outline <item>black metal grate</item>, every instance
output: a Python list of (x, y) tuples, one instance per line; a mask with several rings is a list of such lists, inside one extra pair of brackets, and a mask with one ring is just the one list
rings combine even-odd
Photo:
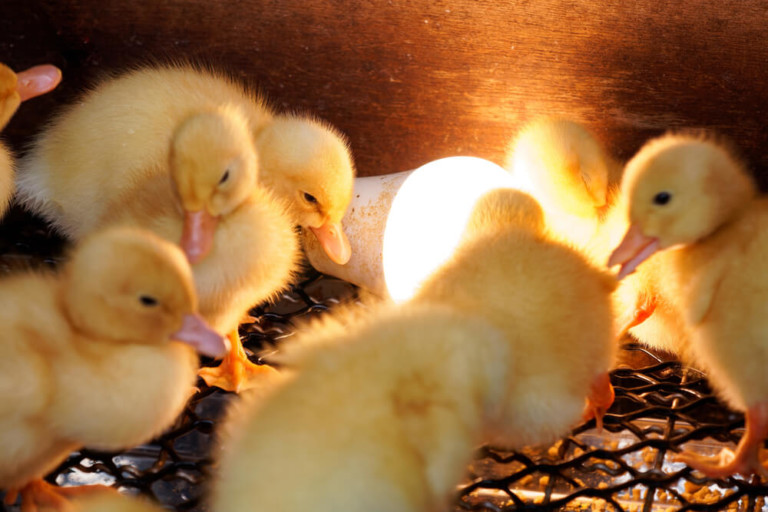
[[(611, 374), (617, 399), (605, 419), (604, 431), (596, 432), (592, 421), (579, 426), (567, 437), (548, 447), (511, 452), (489, 447), (480, 450), (457, 497), (455, 510), (488, 511), (517, 510), (611, 510), (633, 512), (680, 510), (767, 510), (768, 486), (756, 478), (732, 477), (721, 481), (707, 480), (674, 460), (675, 451), (687, 446), (708, 454), (717, 454), (723, 446), (735, 446), (743, 431), (743, 416), (728, 411), (713, 397), (701, 373), (631, 343), (622, 349), (622, 365)], [(71, 455), (48, 479), (63, 485), (106, 483), (132, 494), (145, 494), (176, 510), (206, 511), (203, 502), (217, 423), (227, 402), (235, 396), (200, 384), (200, 388), (172, 429), (152, 443), (124, 453), (103, 453), (86, 450)], [(342, 299), (356, 296), (353, 285), (311, 272), (275, 305), (254, 308), (254, 321), (240, 327), (246, 348), (255, 352), (278, 347), (280, 340), (292, 334), (296, 318), (322, 313)], [(55, 264), (64, 244), (38, 222), (14, 210), (0, 226), (0, 271), (7, 272), (20, 265)]]

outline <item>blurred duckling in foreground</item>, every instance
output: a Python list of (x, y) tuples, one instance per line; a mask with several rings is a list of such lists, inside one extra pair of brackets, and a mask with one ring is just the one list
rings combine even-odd
[(446, 264), (429, 279), (415, 295), (414, 300), (440, 303), (484, 319), (504, 333), (519, 364), (512, 367), (514, 386), (503, 424), (501, 440), (512, 441), (516, 447), (554, 440), (577, 422), (582, 413), (602, 424), (602, 416), (613, 401), (613, 391), (607, 374), (613, 366), (617, 350), (611, 305), (611, 294), (617, 285), (609, 274), (590, 264), (582, 254), (552, 238), (545, 226), (539, 205), (529, 195), (510, 189), (501, 189), (490, 194), (480, 203), (471, 223), (474, 233)]
[(210, 505), (213, 511), (241, 512), (255, 510), (312, 511), (367, 510), (401, 512), (445, 509), (483, 435), (484, 426), (495, 421), (508, 387), (508, 369), (514, 356), (500, 333), (482, 321), (443, 307), (415, 304), (406, 308), (384, 307), (360, 318), (331, 318), (298, 333), (294, 348), (300, 347), (300, 355), (289, 349), (281, 360), (296, 368), (286, 382), (266, 398), (246, 397), (230, 411)]
[(73, 451), (85, 446), (100, 450), (116, 450), (136, 446), (158, 435), (177, 418), (193, 389), (197, 364), (195, 350), (213, 357), (223, 356), (227, 349), (226, 340), (211, 330), (196, 312), (197, 302), (189, 266), (179, 248), (145, 231), (123, 228), (96, 233), (82, 240), (58, 275), (28, 272), (0, 280), (0, 295), (5, 297), (0, 317), (5, 330), (0, 338), (4, 355), (0, 362), (0, 486), (7, 491), (6, 502), (11, 504), (20, 492), (26, 510), (35, 510), (35, 505), (56, 507), (65, 503), (64, 495), (82, 493), (83, 489), (60, 489), (41, 480)]
[(722, 477), (735, 473), (768, 473), (759, 462), (758, 452), (768, 433), (768, 374), (765, 369), (768, 346), (768, 274), (765, 263), (768, 252), (768, 202), (757, 195), (756, 186), (741, 161), (722, 143), (708, 135), (670, 134), (647, 143), (628, 165), (622, 186), (629, 206), (630, 226), (623, 240), (611, 256), (609, 265), (621, 264), (620, 277), (628, 275), (658, 250), (664, 278), (658, 280), (659, 293), (679, 311), (691, 337), (690, 356), (708, 372), (713, 388), (730, 407), (746, 413), (746, 431), (733, 454), (724, 449), (719, 462), (690, 453), (683, 454), (679, 459), (711, 477)]
[(616, 282), (569, 248), (549, 241), (542, 232), (542, 213), (533, 199), (513, 189), (491, 193), (471, 221), (465, 248), (409, 303), (398, 306), (380, 304), (334, 314), (302, 330), (282, 345), (281, 361), (296, 371), (286, 374), (286, 381), (265, 397), (249, 397), (231, 411), (224, 433), (221, 460), (211, 503), (212, 510), (236, 512), (243, 510), (337, 510), (419, 511), (445, 509), (477, 446), (487, 441), (516, 446), (553, 441), (581, 419), (587, 396), (592, 396), (591, 412), (609, 406), (613, 396), (607, 377), (615, 350), (609, 296)]
[(202, 370), (207, 383), (234, 391), (251, 384), (251, 378), (272, 370), (249, 362), (239, 340), (236, 329), (249, 308), (272, 297), (289, 283), (298, 260), (298, 245), (291, 220), (283, 204), (257, 183), (260, 162), (252, 138), (273, 120), (261, 99), (225, 77), (187, 67), (143, 68), (102, 83), (55, 119), (38, 138), (29, 154), (21, 162), (17, 181), (21, 203), (45, 218), (71, 238), (76, 239), (103, 225), (126, 224), (148, 228), (168, 240), (179, 243), (191, 261), (200, 302), (200, 312), (216, 330), (229, 336), (234, 349), (219, 368)]
[[(4, 129), (23, 101), (48, 92), (55, 88), (61, 80), (61, 73), (59, 69), (51, 65), (36, 66), (17, 74), (4, 64), (0, 63), (0, 131)], [(15, 189), (14, 180), (14, 166), (13, 157), (9, 149), (0, 142), (0, 218), (4, 214), (9, 205)]]

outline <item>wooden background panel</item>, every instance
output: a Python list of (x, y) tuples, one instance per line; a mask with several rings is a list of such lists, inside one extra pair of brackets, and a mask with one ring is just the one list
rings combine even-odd
[(187, 58), (209, 61), (263, 90), (279, 108), (314, 112), (341, 128), (350, 138), (360, 175), (380, 174), (413, 168), (432, 159), (455, 154), (477, 155), (501, 163), (506, 145), (521, 123), (540, 114), (564, 115), (587, 124), (621, 158), (629, 158), (646, 139), (672, 127), (713, 127), (740, 144), (764, 185), (768, 184), (765, 122), (768, 49), (768, 11), (760, 0), (689, 0), (685, 2), (554, 0), (507, 1), (443, 0), (342, 1), (338, 0), (132, 0), (4, 0), (0, 20), (0, 48), (2, 59), (18, 69), (47, 59), (64, 68), (66, 82), (53, 95), (29, 102), (5, 134), (19, 148), (55, 105), (67, 100), (102, 72), (152, 59)]

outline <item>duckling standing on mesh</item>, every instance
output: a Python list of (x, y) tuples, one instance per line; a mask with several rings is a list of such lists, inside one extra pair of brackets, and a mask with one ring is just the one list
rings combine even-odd
[(254, 146), (254, 136), (273, 120), (261, 99), (224, 77), (186, 67), (144, 68), (102, 83), (62, 113), (41, 133), (29, 154), (21, 162), (17, 178), (18, 194), (24, 206), (44, 217), (70, 238), (77, 239), (97, 227), (118, 224), (139, 225), (181, 245), (192, 263), (202, 313), (215, 329), (229, 336), (234, 349), (219, 368), (202, 370), (209, 383), (234, 391), (253, 384), (258, 376), (269, 375), (275, 370), (248, 362), (236, 329), (250, 307), (273, 297), (291, 281), (298, 261), (298, 243), (286, 205), (258, 183), (259, 157)]
[[(626, 206), (618, 190), (622, 166), (606, 152), (592, 134), (577, 122), (557, 118), (543, 118), (524, 126), (509, 148), (506, 167), (518, 177), (522, 187), (537, 199), (546, 213), (547, 224), (554, 234), (584, 253), (598, 265), (603, 265), (627, 228)], [(619, 339), (628, 333), (647, 345), (680, 354), (687, 351), (689, 337), (673, 306), (656, 293), (656, 273), (650, 264), (636, 274), (622, 281), (613, 296)]]
[(551, 441), (563, 435), (586, 414), (599, 413), (612, 402), (612, 390), (606, 376), (616, 352), (609, 296), (616, 284), (609, 274), (590, 265), (578, 253), (545, 238), (541, 210), (532, 198), (514, 189), (492, 192), (470, 221), (464, 248), (420, 290), (412, 301), (398, 306), (375, 306), (333, 315), (305, 328), (281, 346), (281, 360), (296, 371), (266, 397), (250, 397), (229, 412), (210, 509), (234, 512), (257, 509), (333, 511), (344, 510), (416, 511), (445, 509), (478, 445), (491, 441), (514, 446)]
[(503, 420), (499, 423), (500, 437), (497, 441), (511, 443), (516, 447), (556, 440), (582, 417), (595, 417), (599, 426), (614, 397), (607, 373), (613, 368), (618, 346), (615, 342), (611, 295), (617, 285), (610, 275), (591, 263), (579, 252), (553, 238), (546, 226), (541, 208), (532, 197), (515, 190), (507, 189), (493, 192), (480, 202), (470, 222), (474, 232), (447, 262), (415, 294), (414, 301), (437, 302), (484, 319), (504, 333), (516, 357), (517, 364), (512, 368), (513, 386)]
[(321, 323), (301, 329), (289, 344), (300, 349), (298, 354), (290, 348), (280, 360), (296, 370), (266, 398), (247, 396), (229, 412), (230, 418), (222, 425), (223, 439), (209, 509), (232, 512), (259, 510), (314, 511), (368, 510), (402, 512), (447, 509), (452, 495), (483, 436), (483, 428), (497, 415), (507, 386), (507, 374), (513, 357), (501, 333), (481, 320), (443, 307), (417, 304), (404, 308), (376, 307), (376, 313), (353, 319), (325, 318)]
[(66, 504), (66, 495), (84, 493), (88, 488), (60, 489), (41, 480), (72, 452), (84, 446), (100, 450), (119, 450), (145, 443), (169, 427), (178, 416), (193, 390), (197, 361), (195, 350), (213, 357), (222, 357), (227, 350), (226, 339), (214, 332), (197, 313), (197, 300), (189, 265), (179, 248), (145, 231), (118, 227), (83, 238), (58, 274), (28, 272), (0, 280), (2, 336), (3, 357), (0, 361), (0, 488), (6, 489), (6, 503), (13, 503), (20, 492), (24, 510), (36, 510), (33, 506), (61, 508)]
[(764, 267), (768, 250), (768, 201), (757, 197), (756, 187), (744, 166), (725, 145), (710, 136), (681, 134), (672, 134), (648, 142), (628, 164), (622, 186), (629, 208), (630, 226), (624, 239), (611, 256), (609, 264), (621, 264), (620, 276), (628, 275), (657, 251), (664, 278), (658, 280), (660, 295), (675, 305), (691, 335), (690, 357), (707, 371), (713, 388), (731, 407), (746, 413), (746, 431), (733, 454), (726, 449), (716, 461), (691, 453), (684, 453), (679, 459), (711, 477), (723, 477), (735, 473), (768, 473), (759, 461), (758, 453), (768, 433), (768, 374), (765, 370), (768, 351), (768, 273)]
[[(8, 67), (0, 62), (0, 132), (6, 126), (20, 105), (23, 101), (48, 92), (54, 89), (61, 80), (61, 71), (53, 65), (43, 65), (34, 67), (16, 74)], [(14, 181), (14, 166), (13, 157), (9, 149), (0, 142), (0, 218), (5, 213), (10, 203), (15, 188)]]

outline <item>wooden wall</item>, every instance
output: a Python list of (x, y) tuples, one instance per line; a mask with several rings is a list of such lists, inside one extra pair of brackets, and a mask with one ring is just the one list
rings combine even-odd
[(584, 122), (621, 158), (629, 158), (646, 139), (672, 127), (713, 127), (740, 144), (764, 185), (768, 185), (768, 138), (765, 127), (768, 86), (768, 5), (759, 0), (687, 0), (683, 2), (588, 0), (109, 0), (3, 0), (0, 9), (0, 58), (17, 69), (48, 60), (64, 69), (65, 83), (53, 94), (26, 104), (5, 135), (18, 148), (57, 104), (68, 100), (79, 88), (101, 72), (149, 59), (186, 58), (209, 61), (260, 87), (281, 108), (311, 111), (339, 126), (351, 139), (360, 175), (382, 174), (413, 168), (432, 159), (457, 154), (478, 155), (501, 163), (506, 143), (523, 121), (541, 114), (559, 114)]

